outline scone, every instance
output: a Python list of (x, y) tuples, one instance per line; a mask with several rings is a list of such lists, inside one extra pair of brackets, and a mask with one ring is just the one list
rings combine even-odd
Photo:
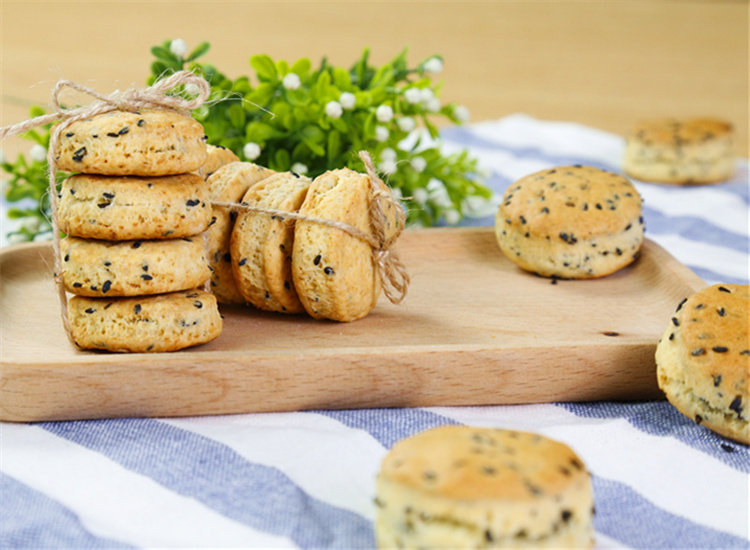
[(91, 240), (69, 237), (62, 239), (60, 245), (62, 260), (62, 282), (67, 291), (80, 296), (135, 296), (156, 294), (184, 290), (200, 286), (209, 279), (210, 273), (201, 236), (191, 238), (151, 241), (113, 241)]
[[(227, 207), (217, 206), (213, 210), (214, 222), (207, 233), (207, 250), (211, 271), (211, 288), (220, 303), (229, 304), (240, 304), (245, 302), (234, 281), (230, 245), (231, 233), (237, 215)], [(223, 202), (232, 204), (239, 203), (249, 188), (276, 172), (252, 163), (239, 161), (226, 164), (216, 170), (206, 181), (211, 201)]]
[[(238, 289), (245, 301), (263, 310), (287, 313), (296, 313), (304, 311), (296, 292), (292, 278), (292, 257), (295, 221), (266, 213), (240, 212), (236, 220), (231, 236), (231, 253), (233, 274)], [(311, 182), (309, 178), (290, 172), (284, 172), (268, 177), (250, 188), (242, 199), (242, 203), (252, 207), (289, 212), (297, 212), (305, 197)]]
[(588, 166), (575, 165), (558, 167), (537, 172), (521, 178), (507, 189), (495, 218), (495, 232), (500, 249), (513, 262), (523, 269), (545, 277), (586, 279), (606, 276), (628, 265), (637, 258), (644, 236), (644, 226), (641, 197), (629, 180), (620, 175)]
[(376, 505), (375, 534), (378, 548), (591, 548), (594, 541), (592, 518), (594, 511), (590, 475), (579, 457), (566, 445), (536, 434), (508, 430), (457, 426), (440, 426), (397, 442), (383, 460), (376, 482)]
[(70, 299), (68, 305), (68, 317), (73, 340), (83, 349), (103, 350), (111, 352), (167, 352), (209, 342), (221, 334), (222, 320), (213, 294), (194, 289), (182, 292), (129, 298), (92, 298), (75, 296)]
[[(364, 317), (375, 307), (381, 290), (380, 277), (373, 261), (372, 250), (369, 244), (343, 230), (312, 221), (298, 220), (295, 226), (292, 265), (293, 282), (300, 300), (307, 313), (313, 317), (346, 322)], [(370, 212), (370, 176), (345, 168), (327, 172), (315, 178), (299, 211), (300, 215), (345, 223), (356, 228), (365, 234), (372, 235)], [(387, 237), (397, 232), (397, 214), (393, 205), (389, 203), (384, 214)], [(374, 184), (386, 192), (390, 192), (383, 183), (378, 181)]]
[(748, 424), (750, 393), (750, 306), (750, 285), (712, 285), (697, 292), (681, 303), (657, 345), (656, 358), (658, 384), (670, 402), (685, 416), (721, 435), (746, 444), (750, 444), (750, 428)]
[(61, 230), (71, 236), (93, 239), (114, 240), (149, 239), (164, 239), (184, 237), (201, 233), (210, 225), (212, 214), (206, 184), (200, 177), (194, 174), (154, 177), (120, 176), (109, 176), (78, 174), (67, 179), (62, 183), (58, 211), (58, 223)]
[(624, 160), (624, 170), (629, 176), (644, 181), (677, 184), (697, 184), (721, 182), (730, 178), (735, 170), (735, 157), (733, 149), (733, 127), (725, 121), (707, 118), (688, 120), (664, 119), (648, 121), (638, 124), (627, 138)]
[(206, 145), (207, 155), (206, 160), (196, 173), (205, 180), (209, 178), (213, 173), (221, 167), (227, 164), (240, 161), (240, 160), (234, 152), (223, 146), (217, 146), (209, 144)]
[(203, 126), (192, 118), (173, 111), (157, 110), (138, 112), (115, 111), (95, 116), (89, 119), (73, 122), (60, 135), (56, 154), (57, 168), (63, 171), (92, 174), (153, 176), (170, 175), (192, 172), (200, 168), (207, 156)]

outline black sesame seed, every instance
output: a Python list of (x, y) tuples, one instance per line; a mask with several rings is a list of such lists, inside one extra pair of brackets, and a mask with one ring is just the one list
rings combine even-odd
[(112, 284), (110, 280), (107, 280), (103, 283), (102, 288), (102, 293), (107, 293), (110, 289)]
[(705, 354), (705, 349), (703, 348), (699, 348), (692, 350), (691, 353), (692, 356), (700, 356)]
[(561, 514), (561, 518), (563, 522), (568, 522), (572, 516), (572, 511), (565, 509), (563, 509)]
[(108, 137), (112, 137), (114, 138), (118, 137), (119, 134), (116, 132), (109, 132), (106, 134)]
[(741, 350), (740, 355), (746, 356), (750, 356), (750, 349), (746, 349), (742, 351)]
[(726, 353), (728, 350), (728, 348), (724, 346), (715, 346), (711, 349), (715, 352), (718, 353)]
[(69, 261), (69, 254), (66, 254), (64, 257), (64, 261), (66, 262)]
[(196, 199), (191, 199), (186, 201), (186, 205), (189, 207), (195, 206), (199, 204), (200, 204), (200, 200)]
[(333, 269), (333, 268), (332, 268), (328, 266), (324, 268), (324, 273), (327, 275), (332, 275), (335, 273)]
[(93, 291), (97, 291), (98, 289), (97, 285), (91, 285), (90, 288)]
[(314, 265), (318, 266), (322, 258), (322, 257), (320, 254), (316, 256), (313, 261)]
[(85, 311), (85, 313), (90, 314), (95, 313), (96, 309), (94, 308), (87, 308)]
[(148, 264), (144, 264), (143, 266), (142, 264), (142, 269), (145, 273), (146, 272), (150, 269), (149, 268)]
[(675, 325), (673, 326), (678, 326), (680, 325), (679, 321), (676, 317), (672, 317), (671, 320), (671, 322)]
[(612, 337), (616, 337), (620, 335), (618, 332), (614, 331), (606, 331), (602, 333), (603, 335)]
[(549, 213), (549, 209), (547, 207), (543, 207), (541, 210), (542, 213)]
[(702, 416), (700, 414), (696, 414), (694, 418), (695, 423), (697, 424), (701, 424), (703, 420)]
[(72, 286), (75, 288), (79, 288), (83, 286), (82, 283), (76, 282), (74, 282)]
[(197, 300), (196, 299), (193, 303), (194, 307), (198, 308), (199, 309), (203, 307), (203, 305), (201, 301)]
[(668, 339), (671, 340), (673, 340), (675, 335), (674, 333), (671, 333)]
[(143, 307), (139, 304), (136, 304), (134, 307), (134, 312), (135, 314), (139, 314), (141, 312), (142, 308)]
[(526, 224), (527, 222), (524, 216), (521, 215), (519, 219), (520, 219), (521, 224)]
[(602, 205), (600, 203), (596, 203), (595, 206), (597, 209), (602, 210)]
[(735, 452), (736, 449), (732, 446), (728, 444), (724, 443), (723, 443), (720, 445), (723, 451), (728, 452), (730, 453)]
[(727, 289), (726, 287), (720, 286), (719, 285), (718, 290), (722, 292), (731, 293), (731, 290)]
[(150, 275), (146, 274), (142, 274), (141, 277), (143, 280), (148, 281), (153, 279), (154, 278)]
[(64, 135), (69, 138), (73, 136), (75, 134), (72, 132), (68, 132)]
[(116, 196), (115, 195), (114, 193), (105, 192), (104, 194), (103, 192), (103, 196), (108, 199), (112, 199)]
[(489, 529), (486, 529), (484, 532), (484, 538), (486, 542), (491, 543), (494, 541), (493, 535)]
[(137, 122), (137, 126), (140, 127), (141, 127), (145, 124), (145, 120), (143, 119), (139, 119)]
[(722, 307), (721, 307), (717, 309), (717, 312), (719, 316), (725, 316), (725, 309)]
[(687, 298), (684, 298), (678, 305), (675, 311), (679, 311), (687, 300)]
[(132, 246), (132, 248), (136, 249), (140, 247), (142, 244), (142, 242), (140, 241), (135, 241)]
[(714, 387), (718, 387), (721, 384), (722, 380), (722, 375), (718, 374), (720, 375), (717, 375), (713, 376), (713, 383)]
[(238, 263), (239, 266), (243, 266), (247, 263), (247, 259), (246, 258), (242, 258)]
[(291, 288), (290, 282), (288, 281), (284, 281), (284, 285), (285, 289), (290, 290)]
[(126, 126), (119, 130), (118, 135), (123, 135), (128, 133), (129, 131), (129, 127)]
[(431, 471), (425, 471), (423, 474), (423, 478), (427, 481), (434, 481), (437, 477), (435, 473)]
[(75, 151), (73, 155), (72, 160), (76, 162), (81, 162), (84, 157), (86, 156), (87, 152), (86, 147), (82, 147)]
[(113, 304), (113, 302), (108, 302), (110, 303), (107, 303), (104, 307), (105, 310), (112, 306)]

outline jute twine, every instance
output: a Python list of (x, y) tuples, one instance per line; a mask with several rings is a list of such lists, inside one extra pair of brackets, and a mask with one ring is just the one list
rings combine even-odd
[[(57, 122), (51, 129), (47, 154), (49, 194), (50, 200), (54, 258), (54, 277), (60, 301), (62, 321), (67, 335), (72, 344), (78, 347), (73, 338), (68, 318), (67, 297), (63, 283), (60, 247), (60, 232), (57, 218), (58, 198), (56, 184), (58, 143), (61, 132), (75, 122), (113, 111), (137, 112), (143, 109), (171, 110), (189, 117), (190, 111), (201, 106), (210, 97), (210, 86), (205, 79), (188, 71), (179, 71), (145, 89), (130, 89), (105, 96), (90, 88), (68, 80), (59, 80), (52, 91), (52, 103), (54, 112), (8, 126), (0, 128), (0, 140), (20, 134), (39, 126)], [(240, 211), (258, 212), (322, 224), (339, 229), (367, 243), (372, 248), (373, 260), (383, 283), (384, 294), (393, 304), (404, 300), (410, 280), (407, 271), (391, 248), (405, 226), (403, 210), (392, 194), (379, 186), (382, 182), (376, 173), (369, 155), (365, 150), (358, 154), (363, 161), (370, 180), (370, 207), (371, 235), (347, 223), (301, 215), (297, 213), (253, 207), (246, 205), (216, 201), (213, 205)], [(74, 108), (67, 108), (60, 104), (60, 93), (68, 87), (96, 99), (89, 104)], [(171, 96), (167, 93), (179, 86), (194, 84), (198, 96), (189, 100), (179, 96)], [(396, 226), (389, 234), (385, 209), (389, 205), (396, 213)]]

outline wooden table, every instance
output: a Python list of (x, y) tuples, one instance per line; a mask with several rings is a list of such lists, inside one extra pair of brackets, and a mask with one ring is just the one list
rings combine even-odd
[[(366, 46), (371, 47), (373, 61), (380, 63), (396, 55), (403, 47), (410, 46), (410, 60), (416, 62), (436, 53), (445, 57), (443, 99), (468, 105), (474, 121), (497, 118), (520, 111), (543, 119), (575, 121), (624, 135), (637, 119), (662, 115), (723, 117), (736, 124), (738, 135), (737, 154), (748, 156), (748, 3), (744, 1), (590, 1), (380, 2), (284, 1), (184, 2), (171, 1), (93, 2), (6, 0), (0, 1), (1, 125), (25, 119), (32, 104), (48, 105), (49, 90), (59, 78), (71, 79), (105, 92), (145, 84), (151, 60), (149, 47), (168, 38), (182, 37), (190, 47), (205, 39), (213, 45), (206, 59), (231, 77), (250, 73), (249, 56), (262, 52), (287, 61), (308, 56), (315, 64), (325, 55), (334, 63), (349, 66)], [(29, 148), (27, 141), (7, 140), (1, 145), (7, 155)]]

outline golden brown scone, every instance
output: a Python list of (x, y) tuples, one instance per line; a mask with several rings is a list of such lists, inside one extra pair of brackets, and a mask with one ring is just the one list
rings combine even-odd
[(536, 434), (508, 430), (459, 426), (443, 426), (427, 430), (397, 442), (383, 460), (377, 479), (375, 532), (378, 548), (589, 548), (593, 546), (593, 498), (590, 476), (581, 460), (567, 445)]
[(72, 123), (60, 135), (56, 158), (58, 169), (69, 172), (94, 174), (154, 176), (171, 175), (195, 171), (204, 163), (207, 154), (202, 124), (189, 117), (172, 111), (154, 110), (145, 110), (139, 113), (115, 111)]
[[(240, 304), (245, 302), (236, 285), (233, 277), (230, 244), (232, 230), (237, 215), (225, 207), (218, 206), (213, 208), (214, 222), (207, 233), (207, 251), (212, 272), (211, 279), (211, 289), (221, 304)], [(252, 163), (239, 161), (226, 164), (216, 170), (207, 180), (210, 200), (228, 203), (239, 203), (249, 188), (276, 172)]]
[(221, 333), (222, 321), (215, 298), (212, 294), (196, 289), (173, 293), (129, 298), (94, 298), (75, 296), (68, 302), (68, 315), (73, 339), (81, 348), (114, 352), (161, 352), (174, 351), (211, 341)]
[[(375, 307), (381, 290), (380, 276), (374, 264), (370, 245), (343, 230), (311, 221), (298, 220), (295, 226), (292, 265), (293, 282), (304, 309), (313, 317), (348, 322), (364, 317)], [(313, 180), (299, 213), (310, 217), (346, 223), (367, 234), (372, 234), (370, 218), (370, 177), (346, 168), (326, 172)], [(393, 205), (389, 204), (385, 213), (388, 235), (394, 235), (397, 229), (397, 214)], [(390, 192), (382, 182), (377, 182), (378, 189)]]
[(207, 156), (204, 163), (197, 171), (198, 175), (205, 180), (209, 178), (213, 173), (221, 167), (227, 164), (240, 161), (240, 160), (235, 153), (226, 147), (207, 144)]
[(558, 167), (537, 172), (519, 179), (506, 190), (495, 220), (495, 233), (500, 248), (507, 257), (523, 269), (546, 277), (583, 279), (606, 276), (626, 266), (637, 258), (644, 236), (641, 198), (631, 182), (617, 174), (587, 166), (576, 165)]
[[(287, 313), (296, 313), (304, 311), (296, 292), (292, 279), (292, 255), (294, 236), (294, 221), (281, 216), (264, 213), (240, 212), (237, 217), (231, 237), (231, 253), (234, 278), (238, 289), (245, 301), (263, 310)], [(252, 207), (290, 212), (297, 212), (305, 197), (311, 182), (309, 178), (290, 172), (270, 176), (249, 189), (242, 199), (242, 203)]]
[(750, 286), (722, 284), (705, 288), (695, 293), (680, 304), (656, 348), (657, 379), (668, 400), (683, 414), (698, 423), (724, 436), (750, 445), (750, 428), (748, 424), (748, 404), (750, 400), (750, 306)]
[(212, 213), (205, 182), (196, 174), (183, 174), (157, 177), (109, 176), (78, 174), (63, 181), (58, 211), (59, 228), (68, 235), (90, 239), (117, 240), (146, 239), (170, 239), (195, 235), (204, 231), (211, 221)]
[(624, 160), (624, 170), (629, 176), (644, 181), (677, 184), (700, 184), (721, 182), (730, 178), (735, 170), (735, 157), (733, 149), (733, 128), (731, 124), (721, 120), (705, 118), (688, 120), (666, 119), (646, 121), (637, 125), (627, 139)]
[(62, 260), (62, 281), (67, 291), (80, 296), (137, 296), (177, 291), (198, 287), (210, 278), (210, 272), (205, 255), (202, 235), (189, 238), (143, 241), (111, 241), (91, 240), (69, 237), (62, 239), (60, 245)]

